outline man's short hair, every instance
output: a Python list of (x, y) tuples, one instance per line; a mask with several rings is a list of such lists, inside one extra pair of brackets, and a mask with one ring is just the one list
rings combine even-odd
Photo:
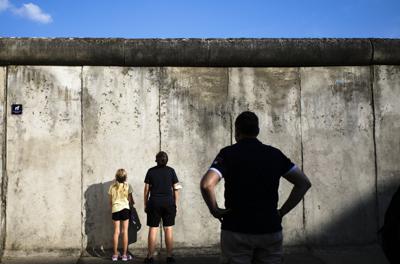
[(259, 133), (259, 123), (258, 118), (256, 114), (250, 111), (245, 111), (238, 115), (238, 116), (235, 121), (235, 127), (238, 132), (244, 135), (249, 136), (257, 136)]
[(156, 156), (156, 160), (157, 164), (162, 166), (166, 166), (168, 162), (168, 156), (166, 152), (162, 151), (160, 151)]

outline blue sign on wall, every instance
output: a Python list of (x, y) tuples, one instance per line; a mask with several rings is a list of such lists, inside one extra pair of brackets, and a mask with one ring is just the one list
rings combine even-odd
[(21, 115), (22, 113), (23, 108), (22, 104), (12, 104), (11, 109), (11, 113), (14, 115)]

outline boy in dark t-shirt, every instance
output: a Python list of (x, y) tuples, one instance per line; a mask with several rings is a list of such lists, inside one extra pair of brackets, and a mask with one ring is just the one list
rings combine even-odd
[(157, 166), (150, 168), (147, 173), (145, 178), (144, 201), (144, 207), (147, 214), (147, 224), (149, 227), (148, 253), (144, 263), (152, 263), (156, 244), (157, 232), (161, 219), (162, 219), (165, 236), (165, 240), (167, 251), (167, 263), (171, 263), (176, 262), (172, 256), (173, 243), (172, 228), (175, 223), (175, 218), (177, 209), (178, 197), (178, 191), (180, 188), (179, 182), (174, 169), (168, 166), (166, 166), (168, 161), (168, 155), (162, 151), (156, 155)]

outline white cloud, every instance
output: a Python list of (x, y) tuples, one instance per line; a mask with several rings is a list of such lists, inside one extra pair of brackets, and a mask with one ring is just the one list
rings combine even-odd
[(0, 12), (5, 10), (11, 7), (11, 5), (8, 0), (0, 0)]
[(12, 11), (16, 14), (29, 19), (42, 23), (51, 23), (52, 19), (51, 15), (43, 12), (40, 7), (32, 3), (27, 3), (29, 4), (25, 4), (20, 8), (16, 8)]

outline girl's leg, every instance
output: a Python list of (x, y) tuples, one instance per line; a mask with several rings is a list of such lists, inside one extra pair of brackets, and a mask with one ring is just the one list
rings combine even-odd
[(117, 221), (113, 220), (114, 228), (113, 243), (113, 247), (114, 255), (118, 255), (118, 242), (120, 231), (120, 221)]
[(121, 221), (122, 223), (122, 232), (123, 244), (123, 255), (125, 256), (127, 255), (128, 241), (128, 235), (129, 220), (130, 219)]

